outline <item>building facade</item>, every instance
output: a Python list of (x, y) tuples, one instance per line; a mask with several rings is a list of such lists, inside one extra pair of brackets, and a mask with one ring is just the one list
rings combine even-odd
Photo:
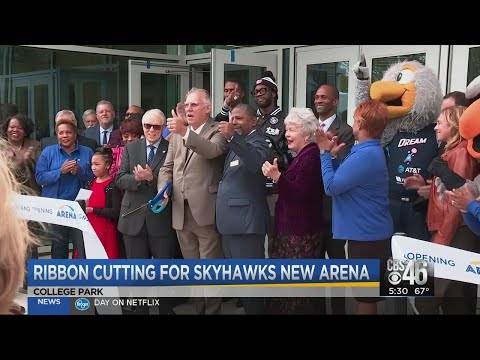
[(93, 108), (100, 99), (108, 99), (114, 104), (118, 120), (131, 103), (147, 108), (159, 108), (168, 115), (177, 102), (182, 100), (188, 89), (194, 86), (209, 89), (213, 102), (213, 114), (220, 110), (223, 100), (223, 82), (226, 77), (235, 76), (245, 84), (248, 103), (255, 104), (250, 92), (254, 82), (265, 69), (271, 70), (276, 77), (279, 88), (279, 105), (286, 110), (292, 106), (313, 107), (313, 96), (316, 89), (321, 83), (331, 83), (336, 85), (341, 94), (338, 110), (348, 123), (353, 123), (355, 77), (353, 67), (362, 52), (365, 56), (373, 81), (380, 79), (384, 70), (391, 64), (401, 60), (412, 59), (420, 61), (433, 69), (439, 77), (444, 93), (456, 90), (464, 91), (468, 83), (480, 74), (480, 45), (266, 45), (260, 46), (214, 45), (22, 45), (16, 46), (0, 45), (0, 102), (16, 103), (22, 113), (27, 113), (34, 121), (36, 126), (35, 137), (40, 138), (54, 133), (53, 117), (58, 110), (68, 108), (75, 112), (79, 120), (85, 109)]

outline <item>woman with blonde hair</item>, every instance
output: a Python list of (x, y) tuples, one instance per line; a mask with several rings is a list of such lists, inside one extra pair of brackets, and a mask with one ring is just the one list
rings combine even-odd
[[(427, 222), (428, 228), (432, 235), (431, 241), (435, 243), (471, 251), (475, 250), (476, 235), (464, 224), (460, 210), (445, 198), (440, 199), (437, 189), (439, 185), (438, 178), (434, 177), (433, 185), (430, 192), (427, 216)], [(460, 136), (459, 129), (459, 120), (466, 108), (459, 106), (445, 108), (439, 115), (435, 129), (438, 141), (446, 143), (440, 159), (446, 162), (450, 169), (465, 179), (473, 180), (478, 173), (476, 161), (467, 151), (467, 141)], [(422, 314), (438, 314), (441, 306), (443, 314), (460, 314), (467, 313), (465, 295), (467, 286), (477, 286), (473, 284), (466, 285), (461, 282), (442, 279), (435, 279), (435, 298), (417, 299), (416, 304), (417, 310)]]
[(9, 151), (11, 151), (10, 146), (6, 141), (0, 139), (0, 182), (2, 185), (2, 191), (0, 191), (0, 217), (2, 220), (2, 226), (0, 229), (0, 314), (7, 314), (12, 312), (11, 309), (17, 307), (13, 302), (15, 295), (20, 288), (24, 277), (26, 259), (29, 247), (36, 244), (37, 240), (31, 235), (27, 225), (27, 221), (18, 217), (14, 203), (16, 195), (29, 190), (22, 189), (23, 185), (19, 184), (11, 170)]

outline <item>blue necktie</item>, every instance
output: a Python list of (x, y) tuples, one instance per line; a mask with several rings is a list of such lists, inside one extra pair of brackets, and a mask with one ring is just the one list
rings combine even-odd
[(108, 144), (107, 136), (107, 132), (109, 131), (105, 130), (103, 132), (103, 136), (102, 145), (104, 145)]
[(149, 149), (150, 149), (147, 160), (147, 164), (151, 167), (152, 164), (155, 156), (155, 146), (153, 145), (148, 145)]

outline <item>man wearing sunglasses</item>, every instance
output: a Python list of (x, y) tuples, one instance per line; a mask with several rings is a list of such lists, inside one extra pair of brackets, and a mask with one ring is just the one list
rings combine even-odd
[[(175, 233), (172, 227), (172, 209), (170, 204), (161, 212), (157, 214), (146, 207), (139, 209), (141, 205), (145, 204), (157, 194), (157, 175), (166, 158), (168, 143), (162, 136), (166, 118), (163, 112), (158, 109), (150, 109), (142, 116), (142, 123), (144, 134), (144, 138), (126, 144), (116, 182), (117, 186), (125, 192), (122, 202), (118, 226), (118, 230), (123, 234), (127, 259), (171, 259), (174, 255), (176, 243)], [(161, 299), (159, 308), (160, 314), (173, 314), (171, 299)], [(137, 307), (137, 314), (148, 314), (148, 307)]]
[[(260, 79), (256, 80), (253, 90), (251, 93), (258, 107), (256, 114), (258, 120), (257, 124), (259, 132), (265, 136), (272, 152), (274, 158), (277, 158), (278, 167), (281, 172), (285, 170), (292, 159), (292, 155), (289, 151), (287, 141), (285, 137), (285, 128), (284, 121), (286, 114), (277, 106), (278, 94), (278, 89), (273, 75), (271, 71), (266, 71)], [(275, 207), (278, 196), (275, 185), (269, 177), (266, 184), (267, 188), (267, 201), (269, 206), (271, 218), (270, 219), (270, 227), (268, 233), (269, 242), (273, 237), (275, 231), (274, 227), (275, 221), (274, 222)]]

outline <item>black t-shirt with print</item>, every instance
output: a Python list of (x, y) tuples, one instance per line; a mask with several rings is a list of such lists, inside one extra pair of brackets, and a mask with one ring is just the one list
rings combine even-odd
[(415, 174), (420, 174), (425, 180), (431, 178), (431, 175), (427, 169), (433, 158), (439, 156), (439, 148), (434, 129), (435, 124), (431, 124), (416, 133), (402, 132), (398, 132), (389, 144), (384, 148), (385, 150), (389, 175), (389, 184), (390, 196), (394, 198), (401, 198), (403, 197), (414, 198), (418, 196), (415, 190), (407, 190), (404, 186), (404, 179)]
[(292, 159), (292, 155), (289, 151), (287, 142), (285, 136), (285, 126), (284, 121), (286, 116), (279, 107), (276, 107), (270, 114), (264, 115), (257, 109), (258, 127), (259, 131), (265, 136), (272, 150), (274, 158), (277, 158), (280, 172), (281, 171), (285, 170)]

